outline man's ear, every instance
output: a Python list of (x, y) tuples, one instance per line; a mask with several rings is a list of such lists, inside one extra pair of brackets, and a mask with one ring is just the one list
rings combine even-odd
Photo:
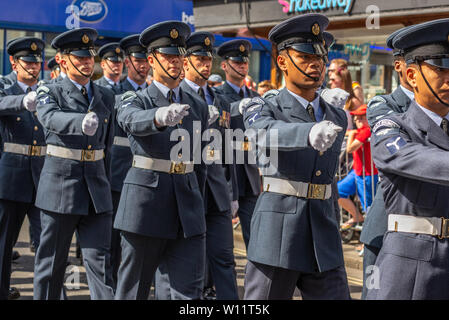
[(226, 65), (225, 61), (222, 61), (220, 67), (221, 65), (221, 69), (226, 72)]
[(277, 63), (280, 69), (285, 72), (288, 70), (288, 62), (284, 54), (282, 53), (280, 53), (277, 57)]
[(416, 65), (412, 64), (410, 65), (408, 65), (406, 69), (406, 79), (409, 84), (415, 89), (417, 89), (417, 79), (419, 72), (419, 71)]
[(185, 71), (188, 71), (189, 69), (189, 63), (188, 58), (185, 57), (183, 60), (183, 67)]

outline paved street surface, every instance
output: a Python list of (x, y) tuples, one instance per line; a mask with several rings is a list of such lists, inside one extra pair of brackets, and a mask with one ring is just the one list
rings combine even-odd
[[(28, 220), (26, 219), (22, 228), (15, 250), (19, 251), (21, 257), (12, 263), (12, 274), (11, 285), (18, 288), (21, 294), (21, 300), (32, 300), (33, 290), (33, 275), (34, 253), (30, 253), (29, 246)], [(69, 259), (70, 264), (67, 268), (66, 281), (67, 294), (69, 299), (74, 300), (84, 300), (89, 299), (89, 292), (84, 268), (75, 257), (75, 239), (73, 239)], [(359, 244), (355, 239), (348, 244), (343, 244), (346, 266), (352, 299), (360, 299), (362, 286), (362, 259), (354, 248)], [(246, 263), (246, 254), (240, 226), (234, 231), (235, 251), (234, 249), (236, 264), (237, 278), (239, 289), (239, 297), (243, 297), (244, 270)], [(300, 294), (296, 292), (294, 299), (300, 299)], [(72, 286), (74, 287), (71, 291)]]

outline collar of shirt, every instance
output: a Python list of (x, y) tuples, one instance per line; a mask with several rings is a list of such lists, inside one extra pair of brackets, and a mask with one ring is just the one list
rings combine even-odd
[[(24, 83), (17, 80), (17, 82), (21, 89), (26, 93), (26, 91), (29, 86)], [(37, 84), (36, 84), (32, 86), (31, 87), (31, 88), (34, 92), (37, 88)]]
[[(203, 90), (204, 91), (207, 103), (210, 105), (213, 103), (213, 100), (211, 96), (210, 95), (208, 88), (207, 83), (205, 85), (201, 87)], [(190, 79), (185, 78), (186, 83), (197, 93), (200, 87), (200, 86), (192, 81), (188, 80)]]
[[(89, 99), (90, 101), (92, 97), (92, 94), (91, 89), (92, 91), (90, 84), (90, 79), (89, 82), (86, 84), (84, 86), (87, 90), (88, 95)], [(81, 88), (83, 87), (83, 85), (80, 84), (73, 80), (69, 78), (69, 79), (81, 92)]]
[(138, 90), (136, 89), (140, 86), (142, 88), (140, 89), (145, 89), (147, 87), (147, 83), (145, 81), (142, 85), (139, 85), (128, 77), (127, 78), (127, 79), (129, 82), (133, 87), (136, 92)]
[[(168, 99), (168, 93), (171, 89), (161, 83), (155, 80), (153, 80), (153, 82), (159, 90), (160, 90), (164, 97)], [(178, 87), (172, 89), (174, 91), (175, 95), (175, 99), (174, 99), (176, 103), (180, 103), (179, 85)]]
[(61, 77), (63, 78), (67, 77), (67, 74), (61, 71), (60, 74)]
[[(319, 100), (320, 95), (316, 94), (316, 96), (314, 100), (310, 102), (302, 97), (294, 93), (287, 89), (287, 91), (303, 106), (306, 110), (309, 103), (313, 105), (312, 106), (314, 110), (315, 116), (318, 122), (318, 119), (322, 119), (322, 110), (320, 107), (320, 98)], [(321, 114), (321, 118), (320, 116)]]
[(117, 83), (105, 76), (104, 77), (108, 83), (112, 86), (116, 86), (120, 83), (118, 81)]
[(414, 100), (414, 92), (411, 91), (405, 88), (404, 86), (400, 85), (401, 90), (406, 94), (408, 98), (412, 101)]
[(227, 80), (226, 81), (233, 89), (238, 95), (240, 91), (240, 89), (243, 89), (244, 95), (244, 97), (247, 97), (248, 95), (246, 88), (246, 86), (244, 85), (241, 87), (239, 87), (232, 83)]
[[(417, 103), (417, 104), (425, 114), (429, 117), (435, 122), (437, 126), (440, 126), (441, 124), (442, 119), (444, 119), (439, 115), (430, 110), (423, 107)], [(444, 118), (446, 118), (448, 121), (449, 119), (449, 112)]]

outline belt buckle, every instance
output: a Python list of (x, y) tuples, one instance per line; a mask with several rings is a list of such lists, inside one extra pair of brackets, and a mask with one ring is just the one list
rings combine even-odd
[(29, 152), (29, 156), (40, 156), (41, 154), (41, 146), (30, 146)]
[(95, 150), (82, 150), (82, 154), (81, 161), (95, 161)]
[(185, 164), (182, 162), (173, 162), (172, 160), (169, 173), (172, 174), (185, 174), (186, 168), (186, 164)]
[(307, 195), (308, 193), (308, 198), (314, 199), (318, 199), (325, 200), (325, 196), (326, 186), (321, 184), (310, 184), (309, 183)]
[(449, 219), (445, 219), (444, 217), (441, 217), (441, 232), (438, 236), (439, 239), (445, 239), (449, 238), (449, 222), (448, 224)]

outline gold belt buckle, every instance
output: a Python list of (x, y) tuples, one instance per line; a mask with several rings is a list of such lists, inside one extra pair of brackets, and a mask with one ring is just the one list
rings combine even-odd
[(172, 174), (185, 174), (186, 168), (186, 164), (185, 164), (182, 162), (171, 162), (170, 170), (169, 173)]
[(30, 146), (29, 152), (29, 156), (40, 156), (41, 154), (41, 146)]
[(82, 150), (82, 154), (81, 161), (95, 161), (95, 150)]
[(309, 184), (308, 189), (308, 198), (313, 199), (318, 199), (325, 200), (325, 196), (326, 186), (321, 184)]
[(445, 219), (444, 217), (441, 217), (441, 234), (439, 235), (438, 236), (439, 239), (444, 239), (449, 238), (449, 225), (448, 221), (449, 219)]

